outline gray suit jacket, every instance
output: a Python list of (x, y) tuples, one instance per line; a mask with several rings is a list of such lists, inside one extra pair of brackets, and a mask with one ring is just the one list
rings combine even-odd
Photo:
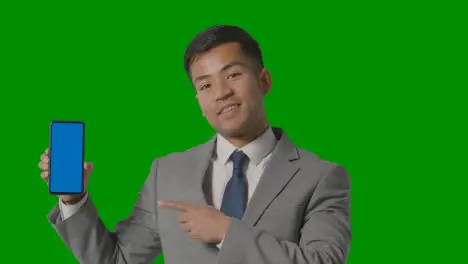
[(206, 173), (215, 143), (215, 137), (208, 142), (181, 153), (174, 153), (153, 161), (152, 169), (143, 186), (135, 206), (130, 216), (117, 224), (114, 232), (108, 231), (101, 221), (90, 196), (82, 208), (74, 215), (64, 221), (61, 220), (58, 205), (54, 208), (47, 218), (80, 263), (99, 264), (112, 263), (125, 264), (152, 263), (163, 251), (166, 264), (335, 264), (346, 263), (351, 238), (350, 217), (350, 181), (347, 171), (342, 166), (326, 161), (307, 151), (297, 148), (293, 144), (279, 128), (273, 128), (274, 132), (279, 140), (242, 220), (232, 219), (221, 249), (212, 244), (208, 244), (192, 239), (182, 231), (176, 217), (178, 212), (173, 210), (157, 208), (157, 200), (168, 200), (207, 205), (211, 204), (211, 197)]

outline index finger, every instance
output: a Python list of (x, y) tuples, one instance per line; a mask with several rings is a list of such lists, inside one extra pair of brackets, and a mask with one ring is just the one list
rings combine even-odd
[(182, 211), (185, 211), (189, 209), (192, 205), (186, 203), (173, 201), (158, 201), (158, 206), (168, 208), (174, 209)]
[(49, 152), (49, 148), (48, 147), (45, 151), (45, 155), (46, 153), (48, 156)]

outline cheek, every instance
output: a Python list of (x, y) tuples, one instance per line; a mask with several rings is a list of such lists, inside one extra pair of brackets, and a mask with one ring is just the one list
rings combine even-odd
[(208, 104), (205, 102), (201, 100), (198, 101), (198, 102), (201, 110), (204, 116), (205, 114), (206, 116), (207, 108)]
[(212, 115), (216, 114), (216, 110), (214, 108), (214, 104), (208, 102), (204, 102), (200, 104), (201, 109), (204, 116), (209, 117), (214, 116)]
[(248, 86), (243, 86), (243, 88), (239, 89), (238, 97), (239, 96), (245, 102), (246, 102), (249, 107), (254, 107), (258, 104), (262, 97), (262, 94), (259, 87), (251, 84), (250, 82)]

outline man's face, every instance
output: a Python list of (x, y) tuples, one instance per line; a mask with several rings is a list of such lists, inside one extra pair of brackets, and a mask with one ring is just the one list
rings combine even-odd
[(192, 82), (197, 92), (197, 98), (203, 114), (214, 129), (224, 136), (229, 137), (241, 136), (248, 133), (259, 125), (264, 125), (265, 119), (265, 115), (263, 99), (264, 95), (270, 90), (271, 84), (269, 73), (265, 68), (261, 70), (241, 51), (239, 43), (227, 43), (214, 48), (198, 56), (191, 65), (191, 76)]

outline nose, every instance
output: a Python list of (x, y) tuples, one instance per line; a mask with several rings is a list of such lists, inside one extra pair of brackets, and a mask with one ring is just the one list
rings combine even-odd
[(233, 90), (232, 88), (226, 80), (220, 80), (218, 84), (218, 86), (216, 90), (216, 100), (224, 100), (228, 98), (233, 95)]

